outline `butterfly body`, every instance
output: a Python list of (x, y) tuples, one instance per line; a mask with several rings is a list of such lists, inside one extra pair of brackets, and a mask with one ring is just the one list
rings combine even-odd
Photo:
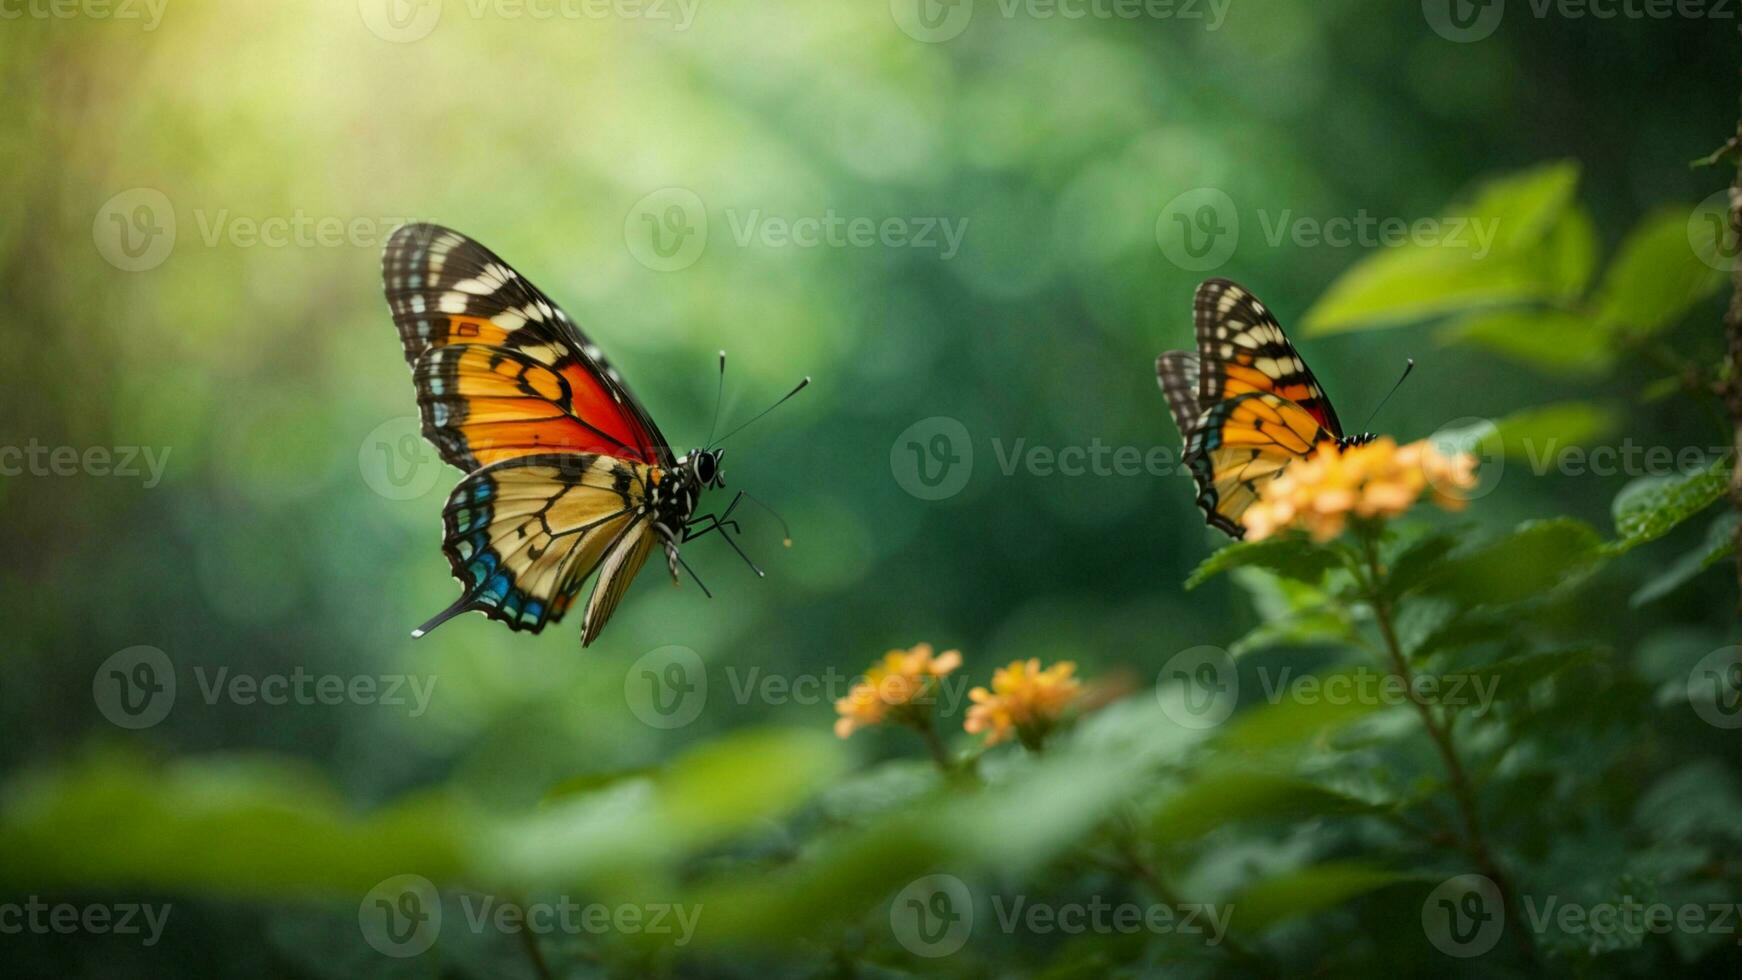
[(595, 581), (583, 614), (583, 646), (594, 641), (654, 547), (662, 548), (675, 581), (681, 564), (679, 545), (708, 531), (736, 528), (729, 514), (695, 516), (706, 488), (723, 486), (720, 449), (696, 449), (678, 458), (603, 353), (558, 306), (499, 257), (464, 235), (436, 225), (415, 223), (394, 232), (383, 258), (384, 287), (417, 391), (423, 433), (444, 460), (466, 473), (444, 506), (444, 552), (463, 589), (459, 600), (413, 632), (418, 637), (458, 614), (472, 610), (535, 634), (564, 615), (590, 577)]
[(1158, 380), (1186, 444), (1182, 460), (1197, 481), (1197, 502), (1210, 525), (1236, 538), (1245, 535), (1239, 517), (1257, 498), (1262, 485), (1275, 478), (1292, 462), (1328, 443), (1341, 450), (1374, 441), (1375, 433), (1345, 434), (1329, 398), (1268, 309), (1245, 288), (1225, 279), (1210, 279), (1199, 286), (1193, 305), (1198, 351), (1170, 351), (1157, 358)]

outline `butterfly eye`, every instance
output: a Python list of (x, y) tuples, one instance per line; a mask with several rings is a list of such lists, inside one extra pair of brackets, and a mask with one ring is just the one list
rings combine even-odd
[(696, 476), (699, 482), (705, 485), (713, 482), (716, 475), (716, 461), (714, 455), (703, 451), (696, 456), (695, 465)]

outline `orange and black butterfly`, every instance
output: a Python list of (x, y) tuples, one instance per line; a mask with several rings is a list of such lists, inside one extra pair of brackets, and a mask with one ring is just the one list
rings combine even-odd
[(1322, 387), (1263, 303), (1240, 285), (1224, 279), (1209, 279), (1199, 286), (1193, 303), (1198, 352), (1170, 351), (1157, 358), (1158, 379), (1185, 442), (1183, 461), (1197, 481), (1197, 501), (1209, 524), (1234, 537), (1243, 537), (1240, 515), (1257, 499), (1260, 487), (1322, 443), (1333, 443), (1340, 449), (1372, 442), (1374, 433), (1347, 436)]
[(677, 580), (680, 544), (716, 530), (744, 557), (725, 530), (740, 530), (731, 516), (743, 492), (719, 514), (694, 515), (704, 489), (724, 486), (719, 448), (698, 448), (678, 457), (618, 373), (568, 315), (502, 259), (464, 235), (434, 224), (413, 224), (394, 231), (382, 258), (385, 294), (412, 370), (424, 434), (445, 461), (468, 474), (451, 493), (444, 509), (444, 551), (464, 590), (457, 601), (413, 632), (418, 637), (460, 613), (477, 610), (518, 630), (535, 632), (562, 619), (588, 578), (598, 575), (583, 613), (583, 646), (594, 642), (629, 585), (655, 547), (663, 548), (673, 580)]

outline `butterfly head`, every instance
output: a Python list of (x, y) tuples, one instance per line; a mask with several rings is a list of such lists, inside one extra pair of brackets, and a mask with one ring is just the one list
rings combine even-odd
[(1378, 433), (1368, 432), (1340, 437), (1337, 441), (1337, 446), (1340, 451), (1367, 445), (1375, 441), (1378, 437)]
[(681, 462), (686, 466), (699, 487), (724, 488), (722, 465), (724, 449), (705, 449), (697, 448), (688, 453)]

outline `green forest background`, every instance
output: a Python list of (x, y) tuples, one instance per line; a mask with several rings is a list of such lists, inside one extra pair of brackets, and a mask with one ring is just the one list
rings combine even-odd
[[(1725, 12), (1604, 18), (1552, 6), (1355, 1), (1063, 6), (1138, 16), (1049, 16), (1050, 4), (700, 0), (699, 4), (93, 2), (0, 6), (0, 137), (1, 443), (43, 462), (0, 476), (0, 903), (169, 904), (160, 942), (83, 930), (0, 934), (17, 975), (171, 976), (1028, 975), (1623, 974), (1668, 969), (1735, 975), (1738, 934), (1544, 931), (1469, 960), (1437, 950), (1420, 919), (1437, 883), (1470, 871), (1434, 753), (1404, 709), (1330, 718), (1259, 701), (1258, 672), (1341, 670), (1368, 620), (1325, 621), (1322, 573), (1253, 555), (1240, 577), (1183, 585), (1224, 539), (1205, 528), (1185, 474), (1064, 473), (1000, 463), (1016, 446), (1178, 448), (1153, 372), (1157, 352), (1192, 346), (1190, 298), (1201, 278), (1230, 276), (1266, 300), (1356, 427), (1413, 356), (1418, 369), (1371, 425), (1404, 441), (1439, 435), (1484, 453), (1483, 491), (1462, 516), (1429, 518), (1464, 575), (1420, 631), (1483, 623), (1412, 653), (1503, 664), (1510, 704), (1471, 722), (1464, 744), (1492, 843), (1520, 895), (1742, 902), (1737, 732), (1687, 694), (1690, 677), (1736, 640), (1736, 584), (1719, 503), (1731, 433), (1709, 393), (1735, 250), (1718, 214), (1734, 160), (1692, 167), (1736, 129), (1738, 18)], [(680, 448), (703, 441), (712, 416), (716, 349), (728, 350), (727, 419), (744, 419), (808, 373), (812, 388), (731, 443), (725, 478), (779, 509), (794, 537), (753, 511), (741, 542), (768, 572), (759, 581), (717, 540), (684, 551), (715, 599), (649, 565), (598, 644), (580, 650), (578, 615), (534, 638), (467, 616), (414, 643), (408, 630), (452, 601), (437, 514), (457, 474), (414, 439), (415, 398), (379, 285), (380, 244), (402, 220), (434, 220), (476, 236), (584, 323)], [(966, 684), (1019, 657), (1061, 661), (1126, 696), (1038, 758), (1004, 747), (981, 758), (981, 789), (937, 776), (908, 731), (831, 737), (832, 699), (879, 654), (921, 642), (963, 651)], [(1099, 840), (1145, 848), (1172, 899), (1232, 903), (1234, 945), (1187, 937), (1000, 932), (986, 896), (1150, 901), (1143, 880), (1078, 859)], [(693, 942), (611, 933), (541, 937), (456, 927), (478, 893), (510, 902), (692, 903), (703, 910)], [(1231, 651), (1245, 681), (1235, 750), (1172, 722), (1164, 666), (1203, 645)], [(933, 873), (967, 882), (982, 923), (960, 953), (919, 953), (890, 926), (902, 887)], [(436, 884), (450, 925), (418, 956), (384, 955), (358, 921), (380, 883), (408, 873)], [(279, 705), (205, 689), (228, 677), (410, 678), (398, 705), (370, 695)], [(160, 650), (178, 686), (166, 715), (138, 728), (117, 724), (108, 671), (142, 662)], [(1366, 220), (1497, 229), (1492, 246), (1323, 240), (1311, 231)], [(800, 248), (780, 239), (783, 222), (832, 216), (895, 223), (898, 239)], [(708, 692), (677, 719), (639, 697), (648, 669), (697, 663)], [(906, 461), (940, 431), (964, 439), (973, 466), (940, 492)], [(1633, 468), (1532, 464), (1568, 447), (1631, 447)], [(941, 727), (954, 752), (973, 746), (948, 698)]]

